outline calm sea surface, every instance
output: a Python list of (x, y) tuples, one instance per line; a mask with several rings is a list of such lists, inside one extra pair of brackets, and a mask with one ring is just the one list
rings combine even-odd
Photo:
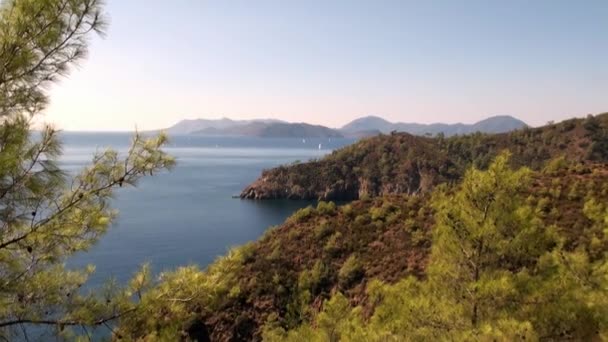
[[(73, 268), (95, 263), (96, 272), (88, 285), (98, 285), (112, 276), (121, 282), (127, 281), (142, 263), (150, 262), (155, 272), (171, 269), (181, 265), (196, 264), (204, 267), (230, 248), (258, 238), (270, 226), (279, 224), (296, 210), (310, 204), (309, 202), (282, 200), (268, 201), (251, 201), (231, 198), (257, 178), (263, 169), (299, 160), (303, 161), (320, 157), (355, 140), (349, 139), (277, 139), (186, 136), (174, 136), (166, 150), (177, 158), (177, 166), (171, 171), (143, 179), (136, 188), (120, 188), (112, 205), (121, 212), (115, 225), (91, 250), (77, 255), (69, 260), (68, 265)], [(63, 166), (70, 171), (76, 171), (90, 161), (94, 152), (110, 147), (120, 151), (126, 151), (132, 135), (124, 133), (79, 133), (65, 132), (62, 136), (64, 147)]]

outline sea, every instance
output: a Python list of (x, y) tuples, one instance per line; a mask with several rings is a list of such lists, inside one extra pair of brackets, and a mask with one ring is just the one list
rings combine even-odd
[[(188, 136), (172, 136), (165, 150), (176, 158), (177, 166), (171, 170), (143, 178), (136, 187), (118, 188), (111, 202), (112, 207), (119, 211), (119, 216), (107, 233), (91, 249), (69, 257), (67, 267), (77, 269), (93, 263), (97, 269), (89, 280), (87, 287), (97, 287), (112, 278), (123, 284), (145, 263), (149, 263), (155, 273), (172, 270), (180, 266), (196, 264), (204, 268), (232, 247), (257, 239), (271, 226), (280, 224), (296, 210), (315, 203), (305, 201), (283, 200), (256, 201), (236, 199), (243, 188), (255, 180), (263, 170), (284, 164), (320, 158), (338, 148), (353, 143), (355, 139), (337, 138), (275, 138)], [(61, 132), (64, 153), (60, 161), (61, 167), (74, 174), (91, 162), (94, 154), (110, 147), (125, 154), (132, 138), (131, 133), (93, 133)]]

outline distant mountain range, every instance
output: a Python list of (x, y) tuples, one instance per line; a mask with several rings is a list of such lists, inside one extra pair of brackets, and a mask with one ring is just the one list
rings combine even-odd
[(392, 131), (405, 132), (416, 135), (435, 134), (442, 133), (447, 136), (467, 134), (476, 132), (493, 133), (501, 133), (516, 130), (527, 126), (524, 122), (511, 116), (493, 116), (473, 124), (462, 124), (464, 123), (450, 124), (439, 123), (431, 124), (405, 123), (392, 123), (380, 117), (374, 116), (369, 116), (357, 119), (345, 125), (340, 130), (346, 134), (367, 131), (378, 131), (382, 133), (388, 133)]
[(224, 118), (220, 119), (189, 119), (180, 121), (176, 124), (166, 129), (167, 133), (175, 135), (200, 134), (205, 134), (206, 130), (210, 133), (220, 133), (225, 130), (229, 130), (238, 127), (244, 127), (253, 124), (265, 124), (267, 125), (275, 123), (286, 123), (283, 121), (272, 119), (241, 120), (232, 120), (228, 118)]
[(226, 118), (215, 120), (201, 119), (183, 120), (165, 130), (171, 135), (186, 135), (190, 134), (214, 136), (237, 136), (310, 138), (317, 137), (325, 138), (338, 137), (358, 137), (372, 136), (393, 131), (409, 133), (419, 135), (442, 133), (447, 136), (477, 132), (492, 133), (501, 133), (516, 130), (527, 126), (524, 122), (510, 116), (494, 116), (473, 124), (447, 124), (441, 123), (429, 124), (407, 123), (393, 123), (376, 116), (367, 116), (355, 120), (338, 129), (334, 129), (319, 125), (313, 125), (305, 123), (291, 123), (275, 119), (233, 120)]

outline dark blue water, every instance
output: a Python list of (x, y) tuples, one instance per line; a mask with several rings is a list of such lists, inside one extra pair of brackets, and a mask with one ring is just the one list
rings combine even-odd
[[(177, 165), (172, 171), (143, 179), (136, 188), (122, 188), (118, 190), (112, 204), (120, 213), (116, 223), (97, 245), (85, 253), (80, 253), (69, 261), (69, 267), (79, 267), (89, 264), (96, 264), (96, 272), (88, 285), (98, 285), (111, 276), (122, 282), (127, 281), (142, 263), (150, 262), (154, 271), (169, 270), (181, 265), (196, 264), (204, 267), (230, 248), (258, 238), (270, 226), (279, 224), (296, 210), (311, 203), (299, 201), (278, 200), (274, 201), (250, 201), (231, 198), (257, 178), (263, 169), (299, 160), (304, 161), (322, 156), (353, 141), (349, 139), (280, 139), (199, 137), (195, 136), (176, 136), (166, 150), (177, 158)], [(131, 135), (119, 133), (63, 133), (64, 149), (63, 166), (72, 171), (76, 171), (90, 161), (94, 152), (110, 146), (120, 151), (126, 151)]]

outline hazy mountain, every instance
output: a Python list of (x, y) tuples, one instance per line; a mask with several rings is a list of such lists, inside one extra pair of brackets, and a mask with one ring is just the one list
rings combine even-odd
[(221, 119), (189, 119), (180, 121), (176, 124), (166, 129), (167, 133), (175, 135), (192, 134), (190, 133), (205, 131), (212, 132), (216, 132), (221, 135), (221, 131), (235, 127), (255, 123), (269, 124), (270, 123), (280, 123), (284, 121), (273, 119), (240, 120), (232, 120), (228, 118), (223, 118)]
[(339, 131), (318, 125), (312, 125), (304, 123), (266, 122), (256, 121), (244, 124), (231, 126), (221, 129), (210, 127), (197, 131), (191, 133), (193, 134), (210, 135), (250, 136), (263, 137), (295, 137), (300, 138), (311, 137), (343, 137)]
[(313, 125), (305, 123), (290, 123), (273, 119), (239, 120), (233, 120), (226, 118), (214, 120), (203, 119), (183, 120), (165, 130), (170, 134), (176, 135), (191, 134), (221, 136), (289, 137), (341, 137), (345, 136), (359, 138), (378, 135), (380, 133), (389, 133), (393, 131), (405, 132), (418, 135), (443, 133), (447, 136), (459, 134), (466, 134), (478, 131), (486, 133), (500, 133), (514, 130), (525, 127), (525, 123), (510, 116), (495, 116), (473, 124), (448, 124), (438, 123), (429, 125), (413, 123), (393, 123), (376, 116), (368, 116), (352, 121), (338, 130), (319, 125)]
[(357, 132), (377, 130), (383, 133), (388, 133), (392, 131), (405, 132), (416, 135), (433, 134), (442, 133), (448, 136), (459, 134), (467, 134), (475, 132), (494, 133), (502, 133), (522, 128), (527, 125), (522, 121), (510, 116), (496, 116), (488, 118), (473, 124), (461, 124), (463, 123), (451, 124), (438, 123), (432, 124), (404, 123), (392, 123), (382, 118), (375, 116), (369, 116), (357, 119), (347, 124), (341, 128), (342, 132), (349, 135)]
[(351, 133), (367, 131), (378, 131), (386, 133), (390, 132), (393, 128), (394, 124), (380, 117), (374, 116), (368, 116), (356, 119), (345, 125), (341, 129), (341, 131)]
[(524, 122), (511, 116), (495, 116), (475, 123), (472, 127), (473, 131), (479, 131), (491, 133), (501, 133), (510, 131), (522, 128), (527, 126)]

